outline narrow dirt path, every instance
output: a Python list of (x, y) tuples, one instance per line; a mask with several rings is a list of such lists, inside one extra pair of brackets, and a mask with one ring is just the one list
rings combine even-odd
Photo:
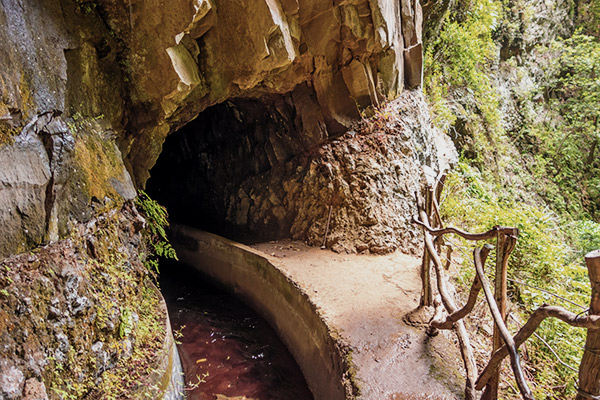
[(291, 277), (308, 293), (312, 300), (322, 311), (328, 323), (337, 329), (345, 342), (353, 349), (352, 360), (358, 368), (357, 375), (361, 389), (361, 399), (370, 400), (433, 399), (453, 399), (462, 398), (464, 380), (459, 369), (463, 362), (450, 334), (430, 338), (421, 330), (408, 326), (402, 321), (402, 317), (417, 306), (420, 292), (419, 266), (421, 260), (399, 253), (381, 256), (340, 254), (307, 246), (300, 242), (288, 241), (277, 241), (250, 246), (268, 255), (271, 262)]

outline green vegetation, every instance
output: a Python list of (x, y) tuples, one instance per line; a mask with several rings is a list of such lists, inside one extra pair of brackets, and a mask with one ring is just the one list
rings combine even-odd
[(15, 128), (10, 125), (6, 122), (2, 121), (0, 121), (0, 146), (11, 144), (14, 142), (14, 137), (18, 135), (18, 129)]
[[(548, 178), (554, 187), (543, 196), (558, 212), (578, 218), (596, 218), (600, 216), (600, 119), (600, 42), (594, 38), (578, 32), (571, 37), (563, 40), (553, 41), (549, 46), (539, 49), (543, 62), (544, 79), (538, 87), (531, 91), (523, 102), (526, 107), (524, 111), (524, 123), (521, 129), (513, 135), (522, 150), (533, 155), (535, 166), (533, 173), (536, 179)], [(544, 100), (536, 103), (532, 99)]]
[[(500, 188), (489, 181), (480, 170), (462, 161), (447, 181), (442, 207), (444, 220), (451, 221), (472, 232), (486, 231), (496, 225), (514, 226), (520, 230), (517, 247), (511, 256), (509, 267), (509, 292), (512, 302), (519, 306), (511, 312), (521, 324), (527, 319), (529, 312), (546, 303), (562, 306), (578, 314), (583, 310), (568, 302), (521, 283), (544, 289), (578, 304), (587, 306), (590, 296), (590, 286), (583, 260), (582, 253), (600, 242), (600, 224), (589, 221), (573, 224), (571, 233), (575, 238), (578, 232), (582, 233), (578, 247), (574, 247), (561, 230), (562, 222), (558, 216), (548, 209), (509, 199), (499, 197)], [(568, 396), (574, 393), (574, 384), (577, 373), (562, 365), (539, 338), (532, 338), (528, 343), (526, 365), (534, 377), (536, 398), (542, 398), (551, 393), (555, 396)], [(555, 320), (546, 320), (537, 332), (540, 337), (551, 345), (565, 363), (577, 368), (581, 359), (585, 330), (572, 328)], [(461, 287), (469, 288), (474, 276), (474, 268), (471, 254), (474, 243), (456, 238), (453, 244), (464, 250), (454, 259), (462, 262), (461, 276)], [(492, 252), (487, 264), (491, 280), (495, 256)], [(515, 332), (520, 326), (510, 319), (509, 324)]]
[(152, 254), (146, 256), (144, 263), (149, 272), (154, 273), (158, 273), (158, 258), (160, 257), (178, 260), (175, 251), (168, 241), (166, 230), (168, 226), (168, 216), (166, 208), (150, 198), (144, 191), (140, 190), (135, 203), (146, 220), (146, 224), (145, 235), (152, 250)]
[[(160, 312), (160, 297), (156, 288), (148, 278), (148, 274), (139, 260), (133, 259), (124, 244), (128, 233), (128, 223), (116, 209), (104, 209), (97, 215), (95, 228), (84, 239), (74, 232), (71, 239), (85, 266), (85, 279), (91, 289), (87, 294), (94, 308), (92, 326), (79, 328), (86, 334), (72, 340), (72, 345), (64, 360), (59, 361), (50, 357), (44, 373), (52, 398), (76, 399), (85, 397), (111, 399), (130, 398), (133, 393), (139, 393), (141, 399), (146, 395), (153, 397), (158, 393), (157, 388), (145, 385), (144, 379), (152, 372), (161, 353), (165, 330), (164, 316)], [(93, 352), (83, 350), (89, 341), (101, 344), (100, 348)], [(100, 377), (95, 377), (91, 371), (101, 371)], [(111, 359), (115, 360), (116, 366), (109, 365)]]
[(588, 1), (590, 0), (575, 0), (575, 8), (577, 13), (577, 17), (576, 21), (579, 26), (584, 28), (586, 34), (600, 38), (600, 2), (596, 0)]
[(484, 154), (478, 146), (494, 139), (489, 132), (500, 133), (502, 129), (498, 110), (499, 96), (488, 72), (495, 56), (496, 48), (492, 35), (501, 7), (497, 1), (489, 0), (479, 0), (475, 1), (461, 0), (455, 10), (447, 11), (444, 24), (441, 31), (434, 41), (426, 45), (424, 67), (424, 90), (430, 102), (435, 124), (446, 131), (450, 129), (468, 130), (472, 135), (470, 141), (473, 155)]
[[(109, 206), (103, 207), (94, 219), (95, 225), (83, 236), (76, 230), (70, 239), (84, 266), (84, 280), (90, 289), (87, 293), (95, 317), (89, 320), (89, 326), (79, 327), (85, 334), (71, 340), (72, 345), (64, 359), (59, 360), (49, 357), (44, 374), (52, 398), (72, 399), (85, 398), (119, 399), (128, 398), (155, 398), (161, 393), (159, 378), (164, 371), (157, 370), (168, 349), (163, 348), (166, 326), (160, 294), (152, 279), (157, 271), (157, 264), (150, 264), (156, 269), (148, 270), (148, 259), (155, 263), (158, 256), (175, 257), (174, 251), (167, 241), (165, 229), (168, 223), (165, 209), (149, 198), (145, 193), (141, 193), (136, 203), (146, 218), (141, 244), (133, 250), (127, 247), (132, 238), (131, 221), (137, 215), (128, 202), (119, 209)], [(91, 343), (101, 346), (90, 352), (89, 347)]]
[(95, 198), (101, 200), (107, 197), (119, 200), (120, 196), (112, 185), (112, 180), (122, 180), (124, 172), (123, 164), (117, 149), (113, 142), (97, 132), (93, 131), (86, 133), (79, 132), (85, 124), (91, 123), (94, 120), (82, 119), (74, 119), (70, 126), (77, 138), (74, 151), (75, 161), (78, 167), (78, 171), (83, 182), (83, 188), (90, 198)]
[[(461, 161), (447, 182), (442, 211), (446, 222), (473, 231), (484, 231), (497, 224), (519, 227), (519, 240), (509, 265), (509, 287), (515, 320), (524, 322), (530, 312), (543, 303), (560, 305), (576, 313), (583, 312), (578, 306), (546, 293), (552, 293), (585, 307), (589, 304), (590, 286), (583, 258), (585, 253), (600, 247), (600, 50), (599, 34), (600, 1), (573, 1), (565, 13), (573, 18), (574, 28), (566, 37), (543, 33), (545, 43), (531, 43), (526, 33), (533, 23), (546, 23), (543, 18), (536, 19), (535, 4), (520, 0), (458, 0), (452, 10), (447, 9), (439, 32), (430, 43), (426, 43), (424, 87), (437, 125), (450, 134), (461, 153)], [(524, 356), (529, 375), (533, 378), (536, 398), (565, 398), (573, 396), (577, 374), (563, 364), (578, 368), (586, 330), (575, 329), (556, 321), (545, 321), (538, 331), (539, 338), (530, 338)], [(474, 274), (470, 249), (464, 246), (465, 252), (454, 259), (463, 263), (459, 279), (470, 286)], [(502, 398), (512, 398), (515, 392), (506, 384)], [(511, 321), (513, 332), (520, 324)], [(494, 265), (493, 253), (487, 266)], [(560, 354), (560, 362), (552, 352)], [(472, 245), (461, 241), (460, 246)]]

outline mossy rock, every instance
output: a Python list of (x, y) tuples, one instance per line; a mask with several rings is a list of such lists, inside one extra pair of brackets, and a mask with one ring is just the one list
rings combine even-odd
[(103, 200), (108, 197), (118, 202), (134, 198), (136, 194), (129, 176), (124, 166), (121, 154), (114, 141), (106, 135), (92, 130), (83, 134), (77, 134), (74, 149), (74, 160), (81, 184), (81, 190), (91, 199)]

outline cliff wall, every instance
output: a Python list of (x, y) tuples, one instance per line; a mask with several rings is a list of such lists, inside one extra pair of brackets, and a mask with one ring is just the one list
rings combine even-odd
[[(88, 383), (115, 369), (120, 357), (102, 353), (98, 342), (122, 345), (115, 330), (103, 333), (95, 321), (102, 304), (92, 302), (77, 316), (67, 295), (89, 299), (112, 284), (97, 278), (114, 273), (102, 271), (93, 243), (73, 241), (77, 235), (92, 235), (99, 217), (109, 213), (131, 229), (138, 223), (135, 211), (124, 212), (153, 173), (152, 188), (156, 193), (178, 193), (190, 201), (173, 213), (195, 218), (194, 203), (208, 204), (197, 217), (200, 222), (215, 214), (224, 227), (256, 236), (293, 236), (340, 251), (361, 252), (416, 251), (417, 241), (409, 222), (412, 211), (412, 193), (419, 185), (424, 165), (431, 177), (456, 154), (440, 132), (433, 129), (419, 89), (422, 72), (422, 12), (418, 0), (350, 0), (325, 2), (314, 0), (178, 0), (167, 2), (132, 0), (0, 0), (0, 258), (5, 258), (1, 291), (8, 315), (16, 309), (30, 310), (10, 317), (1, 337), (8, 351), (0, 354), (3, 371), (11, 371), (12, 378), (0, 387), (0, 398), (20, 398), (27, 390), (26, 381), (32, 378), (56, 390), (46, 393), (53, 398), (73, 382), (58, 379), (60, 368), (70, 368)], [(108, 253), (124, 254), (121, 267), (138, 266), (142, 251), (125, 238), (124, 250), (116, 243)], [(80, 348), (84, 357), (105, 363), (78, 370), (79, 362), (56, 357)], [(65, 268), (78, 270), (80, 286), (63, 295), (70, 281), (62, 278)], [(51, 323), (35, 329), (35, 319), (49, 319), (56, 301), (65, 307)], [(87, 326), (103, 340), (78, 337), (75, 326)], [(170, 178), (169, 160), (178, 160)], [(49, 356), (56, 358), (49, 364), (36, 359)], [(172, 198), (164, 197), (169, 206), (178, 207)], [(140, 283), (127, 282), (125, 292)], [(191, 176), (207, 177), (200, 183)], [(35, 311), (27, 303), (36, 300)], [(162, 148), (170, 134), (173, 140)], [(190, 176), (179, 174), (189, 168)]]
[(41, 3), (12, 0), (3, 0), (0, 10), (0, 76), (1, 200), (0, 225), (6, 233), (0, 244), (0, 255), (7, 255), (65, 235), (72, 224), (90, 219), (86, 206), (95, 199), (101, 202), (105, 197), (129, 199), (135, 195), (134, 187), (143, 187), (159, 155), (166, 136), (180, 128), (210, 106), (235, 98), (266, 100), (275, 93), (290, 96), (298, 123), (294, 134), (307, 150), (343, 133), (361, 117), (360, 112), (394, 98), (405, 89), (419, 86), (421, 79), (421, 8), (414, 0), (345, 1), (333, 2), (301, 1), (175, 1), (166, 6), (154, 2), (86, 1), (53, 0)]

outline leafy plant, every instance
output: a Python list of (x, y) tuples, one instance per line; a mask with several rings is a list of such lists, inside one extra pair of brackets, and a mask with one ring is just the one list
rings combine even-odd
[(119, 330), (119, 338), (124, 338), (130, 335), (133, 329), (133, 316), (131, 310), (126, 307), (121, 309), (120, 321)]
[(485, 138), (485, 132), (502, 132), (500, 120), (499, 107), (499, 97), (489, 74), (495, 56), (496, 46), (491, 36), (502, 9), (499, 2), (492, 0), (461, 0), (454, 10), (450, 10), (440, 33), (433, 42), (426, 44), (424, 61), (424, 90), (429, 100), (436, 125), (446, 131), (456, 124), (458, 119), (463, 120), (477, 139)]
[(589, 220), (582, 221), (577, 221), (574, 225), (572, 232), (575, 239), (576, 249), (577, 250), (575, 254), (577, 258), (581, 258), (591, 251), (600, 249), (600, 224)]
[(540, 50), (546, 61), (543, 66), (546, 79), (539, 88), (531, 93), (532, 98), (542, 96), (546, 101), (534, 108), (537, 111), (528, 116), (523, 130), (533, 144), (529, 148), (541, 163), (539, 172), (550, 179), (560, 189), (560, 196), (550, 196), (546, 199), (557, 205), (562, 212), (566, 212), (576, 217), (596, 217), (600, 210), (600, 111), (600, 44), (596, 38), (576, 32), (571, 38), (552, 42), (550, 46)]
[(147, 257), (144, 263), (149, 271), (153, 273), (159, 273), (157, 257), (169, 258), (177, 260), (176, 252), (169, 242), (167, 236), (166, 229), (169, 225), (168, 218), (168, 214), (166, 208), (150, 198), (144, 191), (140, 190), (138, 196), (134, 202), (146, 220), (146, 227), (145, 231), (147, 240), (153, 251), (153, 254)]

